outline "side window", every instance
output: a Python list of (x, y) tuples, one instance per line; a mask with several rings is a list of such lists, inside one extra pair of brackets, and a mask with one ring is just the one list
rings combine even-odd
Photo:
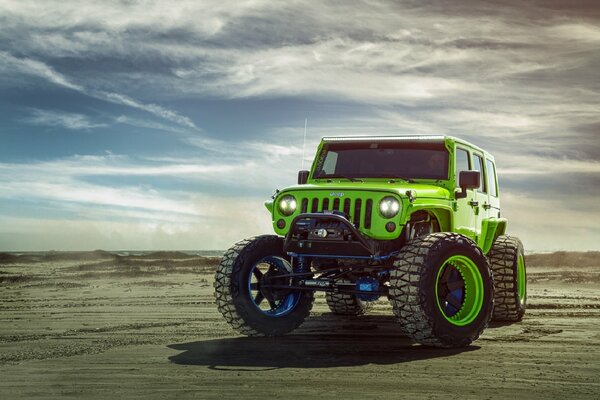
[(488, 159), (486, 159), (487, 179), (487, 185), (489, 189), (489, 192), (491, 196), (497, 197), (498, 193), (497, 188), (497, 181), (495, 167), (492, 161)]
[(469, 156), (466, 150), (460, 148), (456, 148), (455, 157), (455, 161), (456, 167), (455, 171), (456, 181), (456, 187), (459, 188), (459, 175), (460, 171), (469, 171), (470, 169)]
[(480, 155), (474, 154), (473, 161), (474, 161), (473, 170), (479, 171), (480, 173), (480, 185), (478, 189), (479, 191), (483, 193), (487, 193), (485, 182), (485, 178), (483, 164), (483, 159)]

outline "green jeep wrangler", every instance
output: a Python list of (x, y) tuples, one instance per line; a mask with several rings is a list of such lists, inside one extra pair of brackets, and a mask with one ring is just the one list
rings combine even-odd
[(501, 216), (494, 158), (487, 152), (465, 141), (449, 136), (339, 137), (322, 138), (311, 171), (299, 171), (297, 185), (278, 191), (265, 205), (271, 213), (275, 235), (258, 236), (238, 242), (225, 253), (216, 273), (214, 287), (218, 309), (233, 328), (246, 335), (282, 335), (298, 327), (310, 313), (316, 291), (323, 291), (330, 310), (339, 315), (362, 315), (370, 303), (383, 295), (389, 298), (401, 332), (416, 342), (431, 346), (448, 347), (466, 346), (478, 338), (491, 320), (520, 321), (524, 315), (526, 303), (526, 279), (523, 246), (520, 240), (506, 234), (507, 220)]

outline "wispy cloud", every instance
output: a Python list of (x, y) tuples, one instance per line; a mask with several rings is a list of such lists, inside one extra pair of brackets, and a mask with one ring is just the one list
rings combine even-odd
[[(102, 156), (74, 156), (67, 159), (23, 164), (0, 163), (0, 201), (0, 240), (3, 247), (23, 250), (39, 248), (85, 249), (92, 245), (111, 249), (188, 248), (225, 248), (231, 241), (270, 230), (270, 219), (262, 203), (269, 193), (253, 198), (247, 194), (251, 185), (266, 184), (266, 178), (253, 176), (257, 166), (222, 164), (207, 164), (207, 160), (134, 160), (126, 156), (106, 155)], [(8, 210), (11, 204), (19, 204), (20, 212), (45, 210), (41, 217), (14, 216)], [(221, 193), (215, 190), (215, 185), (224, 182), (233, 185), (245, 194)], [(123, 178), (120, 186), (94, 182), (97, 177)], [(161, 179), (165, 182), (179, 181), (184, 183), (179, 188), (161, 187)], [(140, 178), (151, 177), (155, 184), (141, 183)], [(213, 190), (197, 191), (198, 183)], [(267, 165), (264, 172), (275, 169), (273, 165)], [(22, 242), (22, 235), (26, 235), (29, 239)], [(66, 213), (71, 217), (60, 217)], [(57, 235), (47, 235), (51, 231)]]
[(6, 52), (0, 52), (0, 70), (8, 74), (13, 74), (18, 73), (36, 76), (45, 79), (54, 84), (83, 93), (92, 97), (114, 103), (142, 110), (161, 118), (175, 123), (181, 126), (198, 130), (198, 128), (191, 119), (174, 111), (153, 103), (144, 103), (122, 94), (111, 92), (91, 89), (79, 84), (74, 83), (71, 79), (58, 72), (48, 65), (42, 62), (28, 58), (21, 58), (15, 57)]
[(91, 96), (115, 103), (142, 110), (185, 127), (194, 129), (198, 129), (194, 122), (189, 118), (174, 111), (158, 105), (150, 103), (143, 103), (125, 95), (102, 91), (91, 92)]
[[(0, 163), (0, 198), (15, 201), (27, 199), (33, 201), (54, 204), (55, 208), (70, 209), (72, 204), (90, 207), (99, 207), (99, 211), (112, 207), (112, 217), (131, 218), (136, 216), (143, 220), (154, 221), (156, 213), (160, 213), (160, 219), (176, 223), (181, 221), (181, 214), (194, 218), (220, 218), (231, 219), (235, 208), (241, 204), (244, 210), (260, 206), (276, 186), (282, 186), (294, 182), (295, 171), (286, 166), (279, 157), (272, 157), (273, 147), (266, 146), (261, 150), (252, 146), (239, 149), (248, 155), (235, 161), (225, 160), (217, 154), (214, 158), (180, 159), (148, 159), (110, 154), (99, 156), (74, 156), (57, 160), (22, 163)], [(97, 178), (121, 179), (120, 185), (109, 185), (97, 182)], [(248, 196), (258, 186), (266, 188), (257, 199)], [(180, 188), (173, 188), (169, 183), (174, 181), (181, 182)], [(229, 193), (228, 187), (235, 187), (236, 191)], [(148, 183), (147, 178), (153, 178), (154, 184)], [(278, 146), (278, 151), (288, 150)], [(151, 213), (143, 215), (142, 210)]]
[(28, 58), (17, 58), (4, 51), (0, 51), (0, 71), (7, 74), (14, 74), (15, 71), (24, 74), (37, 76), (45, 79), (54, 84), (78, 91), (84, 91), (83, 87), (77, 84), (72, 82), (67, 78), (53, 69), (53, 68), (42, 62)]
[(103, 123), (95, 123), (91, 121), (89, 117), (81, 114), (77, 114), (53, 111), (36, 109), (33, 109), (30, 117), (26, 119), (26, 122), (36, 125), (58, 127), (74, 130), (90, 130), (96, 128), (106, 127), (107, 125)]
[(153, 121), (147, 119), (135, 118), (124, 115), (120, 115), (114, 118), (114, 120), (117, 123), (142, 128), (174, 133), (179, 134), (184, 134), (189, 133), (187, 129), (182, 127), (174, 126)]

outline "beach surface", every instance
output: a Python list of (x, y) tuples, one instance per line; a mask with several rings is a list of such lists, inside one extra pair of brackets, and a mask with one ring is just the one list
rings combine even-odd
[(330, 314), (322, 295), (318, 295), (310, 318), (292, 334), (277, 338), (248, 338), (237, 335), (217, 312), (213, 295), (213, 272), (220, 257), (167, 252), (123, 256), (101, 251), (78, 253), (57, 252), (22, 255), (0, 252), (0, 399), (33, 398), (78, 398), (87, 399), (128, 398), (218, 398), (222, 399), (277, 398), (350, 398), (365, 399), (430, 398), (497, 399), (600, 398), (600, 253), (565, 253), (528, 255), (528, 310), (523, 321), (515, 324), (492, 324), (476, 342), (463, 349), (443, 350), (416, 345), (400, 335), (387, 300), (378, 300), (369, 314), (359, 317), (342, 317)]

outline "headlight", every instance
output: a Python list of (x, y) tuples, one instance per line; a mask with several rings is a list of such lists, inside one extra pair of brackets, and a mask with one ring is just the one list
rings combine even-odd
[(296, 199), (293, 196), (289, 195), (284, 195), (279, 201), (279, 210), (283, 216), (289, 216), (291, 215), (296, 211), (297, 205)]
[(389, 196), (384, 198), (380, 201), (379, 208), (382, 215), (386, 218), (391, 218), (395, 216), (399, 213), (400, 209), (400, 204), (398, 200), (393, 197)]

